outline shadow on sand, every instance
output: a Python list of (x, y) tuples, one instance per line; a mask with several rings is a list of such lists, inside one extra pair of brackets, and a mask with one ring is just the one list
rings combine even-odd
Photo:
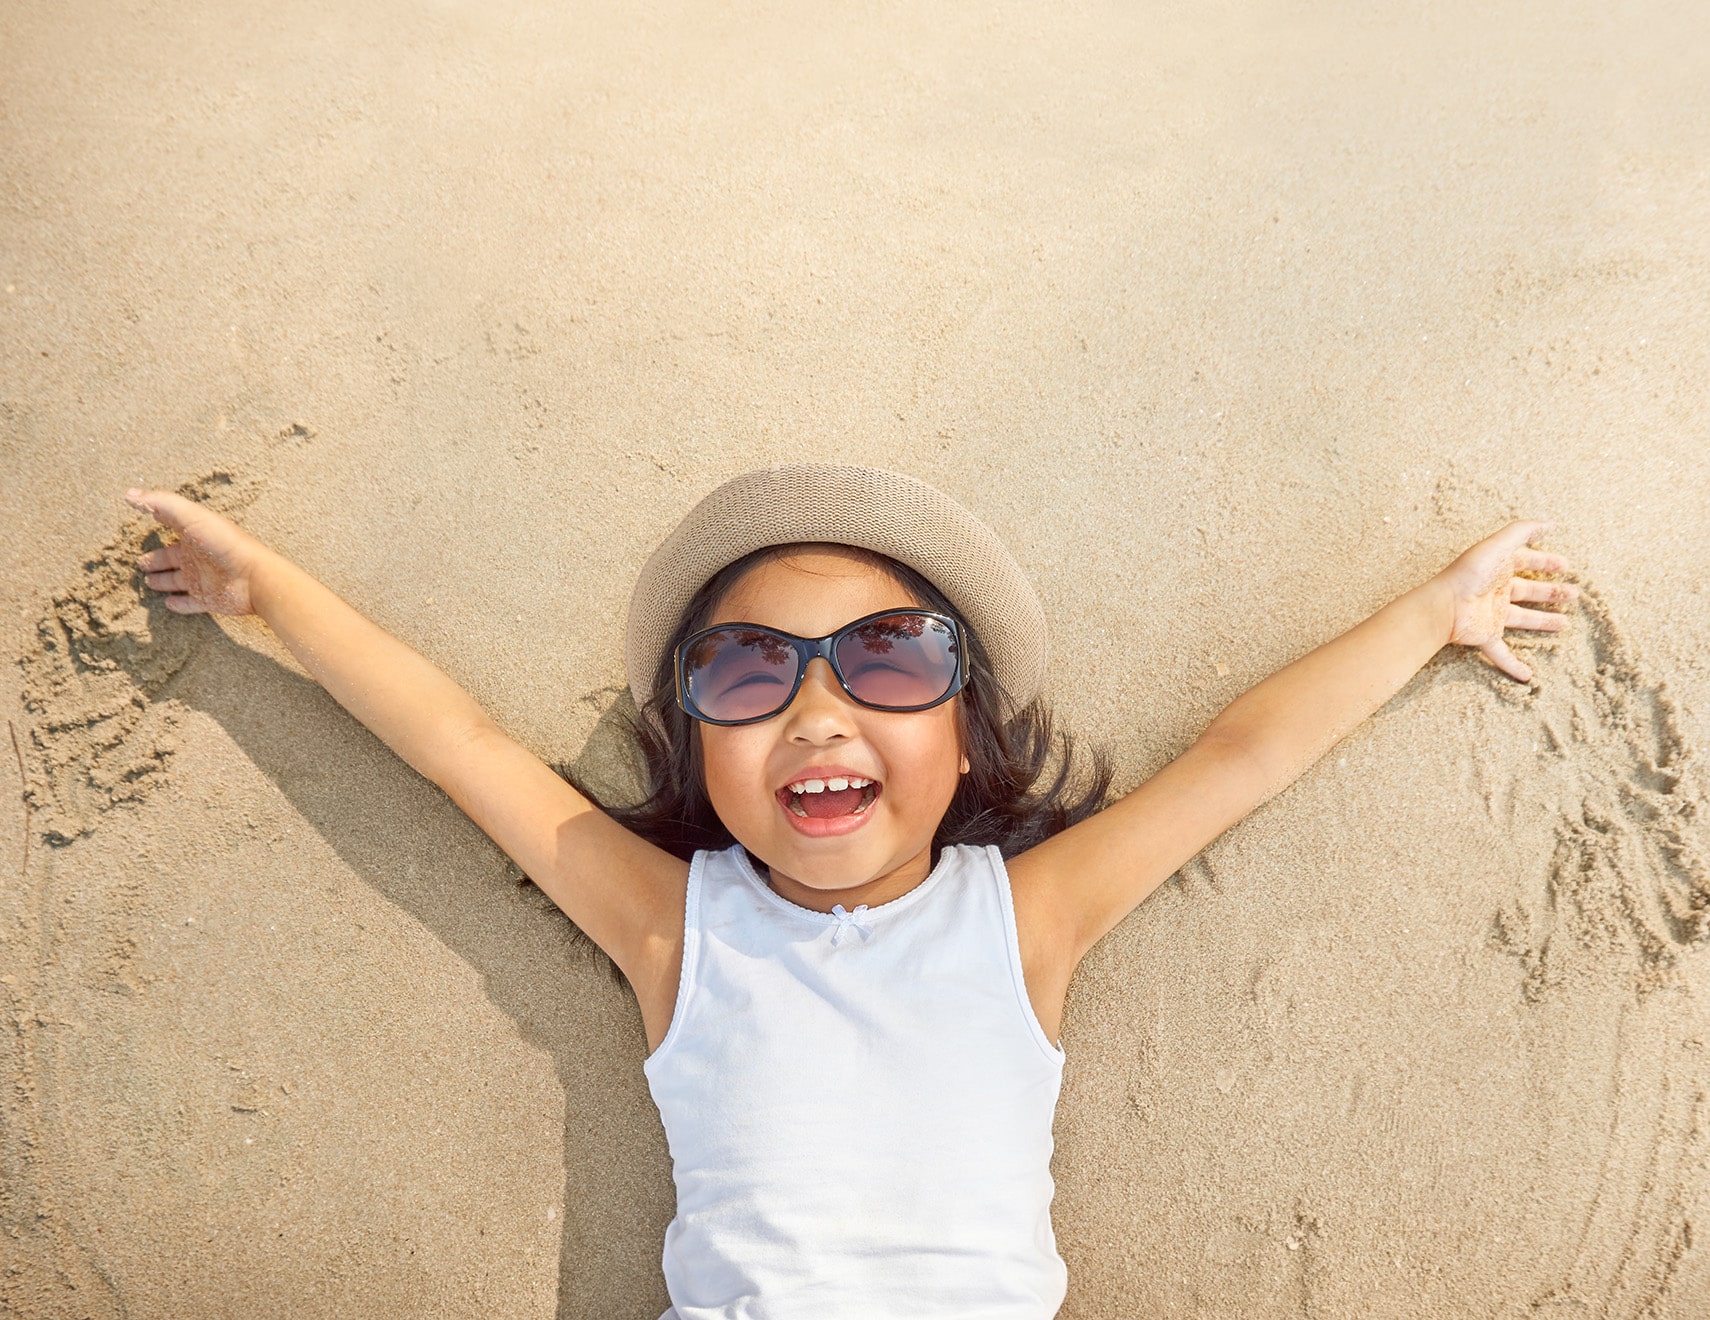
[[(668, 1151), (641, 1066), (647, 1050), (630, 990), (614, 981), (609, 959), (435, 786), (422, 778), (344, 711), (319, 685), (228, 639), (211, 639), (161, 693), (212, 717), (350, 868), (389, 901), (410, 914), (477, 972), (492, 1003), (515, 1022), (524, 1039), (549, 1053), (564, 1094), (564, 1215), (559, 1260), (558, 1320), (635, 1315), (652, 1320), (669, 1304), (658, 1268), (663, 1232), (674, 1207)], [(570, 770), (592, 787), (621, 781), (625, 708), (634, 708), (626, 692), (603, 716)], [(586, 1036), (587, 1017), (569, 1009), (591, 998), (623, 1001), (601, 1017), (635, 1024), (619, 1038)], [(347, 758), (323, 758), (313, 749), (355, 744), (363, 750)], [(377, 830), (371, 822), (383, 816), (408, 825)]]

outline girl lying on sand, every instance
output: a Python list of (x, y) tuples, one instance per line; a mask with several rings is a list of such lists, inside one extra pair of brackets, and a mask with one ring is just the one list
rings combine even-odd
[(1111, 774), (1100, 759), (1082, 787), (1067, 738), (1058, 746), (1038, 695), (1046, 668), (1045, 616), (1027, 578), (984, 523), (934, 487), (895, 473), (849, 466), (793, 465), (738, 476), (698, 503), (643, 567), (627, 617), (626, 662), (650, 793), (639, 807), (604, 809), (506, 735), (454, 681), (286, 559), (207, 507), (160, 489), (126, 493), (179, 537), (138, 561), (171, 610), (261, 615), (318, 682), (419, 772), (440, 786), (619, 967), (638, 998), (650, 1052), (642, 1065), (667, 1133), (678, 1197), (662, 1255), (672, 1320), (1054, 1316), (1067, 1290), (1050, 1218), (1052, 1126), (1065, 1055), (1056, 1039), (1069, 980), (1085, 953), (1185, 862), (1290, 782), (1389, 698), (1447, 642), (1477, 649), (1509, 678), (1528, 683), (1532, 671), (1504, 645), (1504, 628), (1555, 631), (1579, 589), (1518, 574), (1566, 572), (1563, 558), (1528, 547), (1550, 525), (1518, 520), (1471, 547), (1436, 575), (1241, 695), (1179, 757), (1120, 800), (1104, 805)]

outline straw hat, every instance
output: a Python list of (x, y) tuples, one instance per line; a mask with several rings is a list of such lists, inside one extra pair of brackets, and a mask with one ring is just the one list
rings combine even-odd
[(858, 466), (797, 463), (752, 471), (725, 482), (702, 499), (644, 563), (629, 606), (625, 648), (628, 683), (638, 708), (653, 695), (655, 676), (668, 640), (696, 591), (721, 569), (750, 552), (769, 545), (807, 541), (846, 544), (879, 552), (919, 570), (945, 595), (983, 643), (998, 678), (1020, 709), (1039, 693), (1048, 657), (1046, 623), (1041, 603), (1026, 575), (990, 529), (957, 501), (923, 481), (891, 471)]

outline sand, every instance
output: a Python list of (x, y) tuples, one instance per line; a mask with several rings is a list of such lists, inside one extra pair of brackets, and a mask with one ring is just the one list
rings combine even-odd
[(0, 11), (0, 636), (7, 742), (0, 745), (0, 1313), (31, 1317), (657, 1317), (672, 1183), (637, 1010), (557, 912), (452, 805), (332, 702), (256, 620), (181, 618), (142, 598), (127, 565), (147, 527), (120, 499), (127, 484), (194, 488), (444, 668), (541, 757), (621, 781), (622, 623), (645, 555), (698, 497), (736, 471), (806, 457), (876, 462), (934, 482), (987, 519), (1039, 586), (1053, 633), (1050, 697), (1067, 727), (1112, 753), (1124, 791), (1165, 765), (1239, 691), (1358, 621), (1514, 517), (1547, 518), (1586, 595), (1563, 634), (1509, 637), (1538, 673), (1529, 689), (1451, 647), (1303, 777), (1185, 866), (1087, 956), (1066, 1005), (1054, 1221), (1071, 1280), (1063, 1317), (1693, 1317), (1710, 1314), (1710, 592), (1710, 175), (1710, 60), (1701, 5), (1680, 3), (922, 7), (19, 3)]

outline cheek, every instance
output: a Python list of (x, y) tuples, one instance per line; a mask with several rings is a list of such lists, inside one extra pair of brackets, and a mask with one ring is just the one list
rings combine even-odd
[(745, 805), (755, 798), (755, 785), (760, 783), (764, 757), (731, 730), (715, 727), (704, 730), (702, 736), (702, 772), (714, 810), (721, 816), (742, 811)]
[(962, 752), (956, 721), (951, 717), (940, 720), (909, 748), (907, 769), (924, 799), (946, 803), (953, 795), (961, 779), (960, 766)]

